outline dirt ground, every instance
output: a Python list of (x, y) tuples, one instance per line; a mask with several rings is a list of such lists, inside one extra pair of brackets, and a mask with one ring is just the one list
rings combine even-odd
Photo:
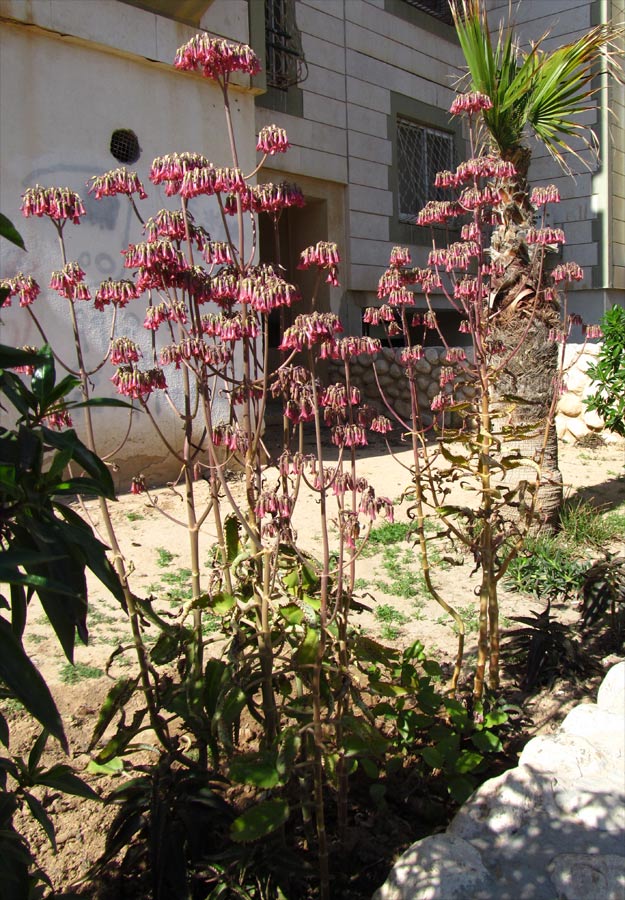
[[(125, 616), (116, 604), (95, 581), (90, 587), (89, 646), (77, 646), (74, 669), (66, 662), (41, 610), (32, 605), (27, 630), (26, 647), (50, 685), (65, 720), (74, 766), (78, 773), (84, 772), (90, 757), (85, 753), (102, 699), (116, 678), (131, 671), (131, 653), (119, 655), (110, 667), (108, 678), (104, 673), (110, 655), (117, 646), (131, 643)], [(400, 541), (382, 546), (358, 560), (357, 585), (363, 606), (370, 607), (355, 620), (370, 635), (399, 646), (420, 639), (431, 656), (444, 663), (453, 660), (457, 638), (447, 615), (426, 593), (411, 541)], [(188, 586), (189, 562), (186, 530), (171, 519), (184, 517), (183, 495), (164, 487), (152, 495), (159, 508), (147, 504), (145, 496), (123, 495), (113, 507), (113, 516), (120, 543), (132, 572), (131, 581), (134, 593), (158, 597), (157, 608), (175, 614), (181, 609)], [(77, 884), (102, 848), (110, 811), (96, 811), (91, 803), (61, 796), (50, 798), (48, 812), (54, 814), (58, 829), (58, 855), (51, 855), (41, 829), (27, 828), (34, 847), (39, 850), (57, 889)], [(588, 499), (602, 509), (625, 511), (625, 445), (584, 448), (562, 445), (560, 462), (566, 496)], [(440, 553), (434, 579), (442, 595), (459, 610), (467, 628), (466, 657), (469, 664), (476, 647), (476, 575), (472, 574), (472, 561), (453, 551)], [(369, 448), (358, 469), (378, 493), (398, 501), (406, 485), (407, 473), (390, 459), (383, 446)], [(298, 503), (295, 521), (300, 547), (314, 554), (319, 551), (318, 503), (310, 495)], [(555, 693), (535, 708), (534, 731), (555, 726), (576, 698)], [(538, 608), (536, 599), (505, 590), (500, 594), (502, 627), (512, 624), (512, 617)], [(13, 716), (11, 752), (27, 754), (35, 729), (25, 715)], [(201, 561), (206, 564), (214, 537), (208, 529), (202, 534)], [(408, 451), (399, 446), (394, 451), (400, 463), (408, 463)], [(572, 621), (576, 614), (573, 607), (560, 611), (565, 621)], [(97, 503), (91, 502), (86, 507), (97, 526)], [(201, 504), (206, 501), (206, 484), (197, 485)], [(114, 782), (106, 778), (96, 789), (106, 792)], [(406, 521), (405, 505), (397, 507), (397, 519)], [(61, 752), (53, 751), (52, 757), (61, 760)], [(619, 552), (625, 550), (625, 534)]]

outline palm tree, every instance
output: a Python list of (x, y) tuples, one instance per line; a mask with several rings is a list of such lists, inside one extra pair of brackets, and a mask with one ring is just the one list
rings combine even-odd
[[(527, 179), (532, 154), (527, 142), (532, 135), (542, 143), (566, 173), (570, 172), (565, 153), (582, 160), (581, 151), (597, 152), (595, 133), (580, 121), (580, 114), (593, 107), (594, 79), (600, 62), (622, 72), (617, 59), (617, 42), (624, 30), (604, 23), (574, 41), (549, 52), (542, 48), (547, 34), (525, 51), (519, 46), (512, 27), (501, 24), (496, 42), (492, 40), (484, 0), (449, 0), (455, 25), (467, 67), (468, 89), (489, 96), (493, 108), (484, 111), (485, 143), (505, 160), (513, 164), (517, 173), (510, 183), (506, 220), (494, 230), (491, 240), (491, 257), (505, 261), (505, 274), (492, 287), (497, 336), (505, 348), (517, 347), (519, 332), (525, 336), (519, 351), (504, 365), (496, 388), (501, 399), (514, 397), (511, 425), (528, 426), (529, 436), (516, 445), (523, 457), (532, 457), (543, 443), (540, 426), (553, 410), (558, 364), (558, 346), (547, 338), (552, 328), (559, 326), (559, 310), (551, 292), (545, 290), (545, 271), (536, 263), (538, 247), (529, 245), (524, 237), (534, 220)], [(540, 514), (547, 523), (555, 520), (562, 499), (562, 480), (558, 469), (557, 438), (553, 426), (547, 435), (543, 463), (545, 481), (539, 493)], [(581, 150), (572, 146), (579, 141)]]

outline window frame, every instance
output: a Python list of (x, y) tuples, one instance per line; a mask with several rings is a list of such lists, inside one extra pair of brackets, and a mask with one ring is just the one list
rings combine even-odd
[(425, 246), (431, 243), (431, 226), (419, 226), (400, 221), (398, 170), (399, 160), (398, 135), (398, 123), (402, 120), (407, 120), (418, 126), (449, 134), (453, 141), (455, 165), (463, 157), (465, 146), (461, 122), (457, 117), (453, 117), (445, 110), (412, 98), (391, 92), (391, 111), (388, 118), (389, 136), (392, 147), (392, 163), (389, 173), (389, 183), (393, 199), (393, 211), (389, 226), (389, 238), (395, 243)]
[[(268, 85), (267, 74), (267, 60), (265, 0), (254, 0), (248, 4), (249, 19), (250, 41), (261, 61), (261, 72), (255, 79), (256, 86), (260, 89), (260, 93), (256, 96), (256, 102), (258, 106), (302, 118), (304, 114), (303, 109), (303, 92), (299, 85), (291, 85), (286, 89), (282, 89)], [(294, 0), (286, 0), (293, 3), (293, 20), (297, 28), (295, 17), (296, 9)]]

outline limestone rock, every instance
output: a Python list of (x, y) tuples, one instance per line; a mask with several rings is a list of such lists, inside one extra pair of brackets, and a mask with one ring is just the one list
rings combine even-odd
[(608, 769), (612, 762), (608, 756), (584, 738), (576, 735), (558, 733), (553, 735), (539, 735), (528, 742), (521, 754), (519, 760), (519, 766), (528, 766), (537, 771), (556, 775), (559, 782), (567, 781), (573, 783), (583, 776), (592, 775)]
[(521, 755), (518, 767), (484, 783), (460, 809), (445, 834), (433, 836), (416, 843), (402, 856), (373, 900), (570, 900), (625, 900), (625, 768), (623, 762), (625, 699), (625, 660), (612, 667), (600, 687), (597, 704), (582, 704), (569, 713), (559, 733), (532, 738)]
[(461, 838), (451, 835), (433, 835), (413, 844), (398, 860), (385, 884), (376, 891), (373, 900), (444, 900), (477, 900), (496, 897), (496, 885), (483, 863), (479, 852), (469, 843)]
[(583, 421), (592, 431), (601, 431), (605, 426), (604, 420), (596, 410), (587, 410), (583, 415)]
[(549, 874), (559, 900), (621, 900), (625, 895), (625, 857), (613, 854), (602, 856), (586, 854), (562, 854), (554, 858), (549, 868)]
[(625, 718), (625, 661), (622, 661), (611, 668), (603, 680), (599, 688), (597, 698), (597, 706), (604, 711), (614, 713)]
[(577, 417), (583, 412), (583, 405), (581, 399), (575, 394), (571, 392), (568, 392), (563, 394), (558, 403), (558, 413), (570, 417)]
[[(623, 712), (614, 712), (602, 708), (597, 704), (592, 703), (578, 705), (571, 710), (562, 723), (561, 730), (566, 733), (583, 737), (604, 753), (611, 754), (616, 762), (625, 760), (625, 726), (623, 718)], [(623, 695), (623, 685), (621, 685), (621, 699)]]

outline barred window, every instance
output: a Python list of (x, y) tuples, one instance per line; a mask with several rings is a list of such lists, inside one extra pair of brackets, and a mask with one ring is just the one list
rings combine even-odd
[(449, 0), (403, 0), (409, 5), (417, 9), (427, 13), (444, 22), (449, 25), (453, 25), (453, 20), (450, 9)]
[(454, 136), (447, 132), (420, 125), (409, 119), (398, 117), (397, 124), (398, 213), (400, 222), (413, 223), (417, 215), (429, 200), (440, 200), (445, 199), (443, 191), (434, 187), (434, 180), (437, 172), (454, 168)]
[(266, 77), (268, 86), (284, 91), (304, 80), (307, 72), (299, 35), (295, 22), (294, 7), (292, 0), (265, 0)]

